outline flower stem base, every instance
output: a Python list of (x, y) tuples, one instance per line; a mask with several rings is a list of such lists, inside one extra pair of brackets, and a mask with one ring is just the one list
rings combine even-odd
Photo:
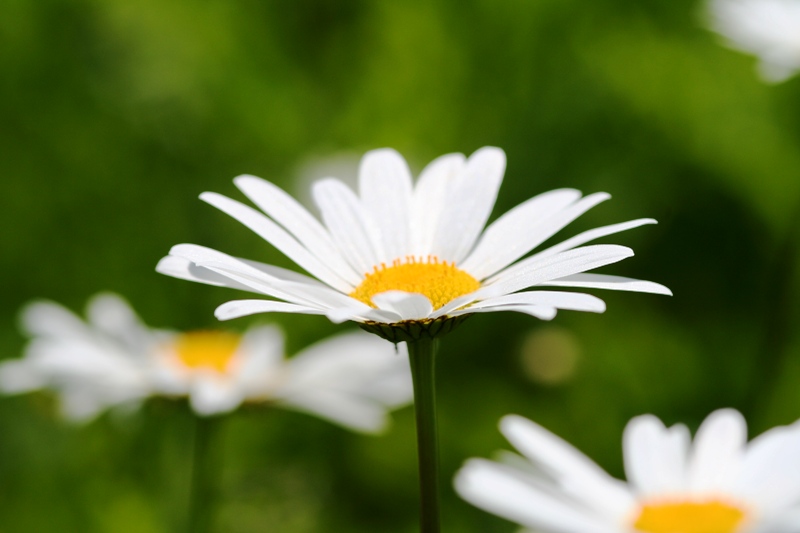
[(413, 342), (424, 339), (431, 340), (446, 335), (472, 315), (461, 315), (456, 317), (445, 317), (432, 320), (412, 320), (395, 323), (366, 322), (358, 324), (363, 330), (377, 335), (393, 343), (408, 342), (410, 347)]
[(414, 389), (414, 398), (417, 432), (420, 491), (420, 533), (439, 533), (440, 527), (439, 466), (435, 390), (435, 371), (436, 339), (423, 336), (416, 340), (408, 342), (408, 348), (411, 365)]

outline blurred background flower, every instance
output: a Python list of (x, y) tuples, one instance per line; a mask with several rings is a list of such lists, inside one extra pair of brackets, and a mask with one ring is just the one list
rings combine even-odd
[(393, 347), (363, 332), (351, 332), (323, 340), (287, 360), (284, 351), (284, 335), (276, 326), (254, 326), (241, 335), (224, 330), (207, 330), (179, 333), (148, 328), (120, 296), (110, 293), (95, 295), (88, 303), (86, 322), (56, 303), (43, 301), (26, 306), (22, 314), (22, 327), (32, 338), (22, 358), (0, 362), (0, 391), (11, 394), (52, 388), (59, 397), (63, 414), (69, 419), (85, 421), (112, 407), (138, 403), (150, 396), (186, 397), (195, 413), (201, 416), (224, 414), (246, 403), (255, 404), (271, 403), (310, 413), (358, 431), (379, 432), (387, 426), (387, 410), (410, 402), (413, 394), (405, 345)]
[(611, 477), (578, 450), (534, 422), (515, 415), (505, 416), (500, 423), (501, 431), (522, 455), (505, 453), (498, 462), (471, 458), (456, 475), (455, 486), (461, 496), (478, 507), (536, 531), (559, 533), (582, 531), (594, 533), (638, 533), (694, 532), (739, 533), (752, 532), (791, 533), (800, 527), (800, 425), (775, 427), (748, 444), (746, 422), (737, 410), (721, 409), (707, 416), (693, 440), (683, 423), (667, 427), (655, 416), (645, 415), (633, 418), (624, 429), (623, 446), (627, 483)]
[[(124, 299), (114, 293), (101, 293), (89, 299), (86, 322), (55, 302), (43, 301), (28, 304), (22, 311), (22, 328), (31, 338), (22, 358), (0, 362), (0, 392), (11, 394), (50, 389), (57, 394), (63, 416), (73, 421), (88, 422), (109, 408), (136, 407), (148, 398), (185, 398), (194, 414), (194, 427), (185, 433), (192, 454), (190, 501), (185, 522), (172, 516), (173, 520), (194, 533), (213, 531), (216, 520), (219, 450), (219, 419), (245, 404), (272, 404), (311, 414), (359, 432), (378, 433), (388, 425), (387, 410), (409, 403), (413, 396), (411, 372), (405, 343), (395, 347), (363, 331), (341, 334), (319, 342), (288, 360), (285, 356), (283, 331), (274, 326), (253, 326), (241, 335), (230, 331), (207, 330), (178, 333), (148, 328)], [(172, 465), (164, 475), (181, 474)]]
[[(235, 255), (291, 268), (290, 262), (227, 216), (196, 200), (205, 189), (236, 196), (231, 178), (244, 173), (259, 175), (292, 192), (306, 189), (292, 181), (308, 158), (393, 146), (406, 156), (415, 176), (436, 155), (500, 145), (510, 161), (494, 212), (498, 215), (540, 192), (561, 187), (608, 191), (615, 197), (568, 228), (575, 233), (618, 220), (652, 216), (660, 224), (624, 236), (637, 255), (613, 268), (613, 274), (656, 280), (672, 289), (676, 297), (605, 293), (608, 311), (598, 317), (564, 311), (551, 325), (506, 312), (474, 319), (440, 351), (439, 398), (443, 475), (454, 474), (465, 458), (507, 447), (494, 423), (509, 411), (531, 418), (568, 440), (615, 476), (623, 474), (618, 437), (629, 418), (646, 412), (693, 427), (718, 407), (733, 406), (744, 412), (754, 433), (800, 418), (800, 333), (798, 324), (797, 209), (800, 204), (800, 79), (768, 87), (752, 74), (753, 58), (727, 50), (697, 19), (700, 1), (540, 0), (525, 2), (454, 1), (232, 1), (10, 0), (0, 5), (0, 228), (0, 348), (4, 358), (17, 358), (26, 342), (15, 326), (17, 310), (27, 301), (46, 296), (77, 310), (88, 295), (106, 287), (125, 295), (148, 322), (188, 330), (219, 327), (211, 312), (235, 292), (177, 281), (152, 272), (154, 263), (176, 242), (199, 242)], [(89, 426), (54, 425), (50, 401), (38, 395), (0, 400), (0, 513), (5, 531), (171, 532), (172, 502), (185, 491), (187, 415), (155, 400), (142, 406), (161, 417), (100, 417)], [(245, 408), (232, 414), (224, 436), (219, 531), (402, 533), (416, 530), (416, 483), (413, 417), (409, 408), (396, 413), (392, 432), (368, 440), (320, 420), (275, 409), (265, 419)], [(513, 531), (513, 525), (468, 505), (448, 489), (444, 495), (444, 529), (458, 532)], [(323, 317), (278, 315), (273, 318), (287, 333), (286, 353), (295, 353), (338, 330)], [(558, 345), (556, 361), (573, 365), (547, 384), (531, 377), (531, 340)], [(244, 331), (252, 323), (244, 319), (230, 325)], [(564, 334), (559, 339), (546, 336), (554, 325)]]
[(56, 302), (40, 301), (26, 305), (21, 313), (21, 326), (24, 333), (31, 338), (21, 358), (7, 360), (0, 364), (0, 391), (11, 394), (50, 389), (58, 394), (62, 415), (74, 421), (89, 421), (108, 408), (127, 405), (133, 407), (154, 392), (153, 367), (159, 346), (175, 335), (167, 332), (147, 329), (123, 300), (113, 294), (101, 294), (92, 298), (87, 305), (86, 322)]
[(758, 70), (763, 79), (768, 82), (782, 82), (794, 75), (800, 68), (800, 0), (710, 0), (708, 4), (711, 28), (722, 36), (731, 47), (754, 55), (759, 59)]

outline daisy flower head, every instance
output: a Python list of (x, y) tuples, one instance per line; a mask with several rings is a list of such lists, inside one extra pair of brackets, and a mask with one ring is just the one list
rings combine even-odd
[(763, 81), (775, 83), (784, 81), (797, 73), (800, 69), (800, 0), (709, 0), (708, 7), (710, 28), (722, 36), (730, 47), (755, 56), (759, 59), (758, 69)]
[(648, 415), (634, 418), (625, 429), (623, 441), (626, 483), (611, 477), (592, 461), (570, 445), (531, 421), (511, 414), (501, 420), (501, 431), (525, 458), (511, 455), (503, 463), (471, 458), (455, 478), (456, 491), (466, 500), (480, 508), (534, 530), (544, 533), (785, 533), (800, 531), (800, 425), (773, 428), (748, 443), (746, 423), (737, 410), (725, 409), (714, 412), (703, 422), (693, 441), (686, 426), (678, 425), (667, 428), (657, 418)]
[(60, 397), (65, 416), (75, 420), (88, 420), (108, 408), (120, 405), (135, 405), (150, 396), (187, 397), (192, 408), (198, 415), (213, 415), (232, 411), (244, 403), (267, 403), (309, 413), (358, 431), (377, 432), (386, 427), (388, 410), (410, 402), (412, 395), (411, 377), (404, 345), (398, 350), (365, 333), (349, 333), (319, 342), (291, 358), (285, 357), (283, 332), (275, 326), (255, 326), (240, 334), (224, 331), (193, 331), (181, 333), (150, 328), (143, 323), (125, 300), (116, 295), (107, 293), (93, 297), (88, 304), (86, 322), (53, 301), (29, 304), (22, 312), (23, 329), (32, 337), (22, 358), (0, 363), (0, 390), (7, 393), (18, 393), (41, 389), (53, 389)]
[(205, 247), (188, 244), (177, 245), (157, 265), (158, 272), (184, 279), (259, 293), (272, 299), (234, 300), (218, 307), (215, 315), (222, 320), (266, 312), (324, 314), (334, 322), (353, 321), (394, 341), (444, 334), (468, 314), (498, 311), (518, 311), (546, 320), (554, 318), (558, 308), (602, 313), (606, 306), (599, 298), (583, 293), (527, 289), (549, 287), (597, 288), (671, 294), (667, 287), (651, 282), (585, 272), (633, 256), (632, 249), (615, 245), (583, 245), (595, 239), (656, 221), (640, 219), (589, 230), (526, 257), (531, 251), (588, 210), (610, 197), (605, 192), (585, 196), (573, 189), (554, 190), (529, 199), (486, 226), (504, 173), (506, 156), (499, 148), (485, 147), (468, 157), (450, 153), (431, 162), (414, 182), (405, 159), (392, 149), (371, 150), (361, 160), (357, 193), (333, 177), (315, 182), (312, 193), (321, 214), (321, 222), (275, 184), (252, 176), (239, 176), (233, 182), (260, 210), (215, 193), (205, 192), (200, 198), (238, 220), (298, 264), (308, 275), (232, 256)]

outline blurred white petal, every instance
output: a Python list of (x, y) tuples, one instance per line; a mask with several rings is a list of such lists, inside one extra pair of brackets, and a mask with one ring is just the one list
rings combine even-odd
[(456, 477), (456, 489), (463, 498), (481, 508), (541, 533), (665, 531), (701, 531), (696, 527), (702, 523), (703, 530), (730, 533), (791, 533), (800, 525), (800, 423), (770, 430), (747, 445), (745, 420), (736, 410), (724, 409), (712, 413), (701, 426), (693, 442), (686, 427), (679, 424), (668, 429), (652, 415), (636, 417), (627, 425), (624, 436), (624, 457), (628, 483), (613, 479), (594, 463), (570, 445), (529, 420), (516, 416), (507, 416), (501, 422), (501, 431), (530, 462), (518, 456), (500, 463), (474, 459), (468, 461)]
[(708, 0), (708, 23), (711, 29), (722, 36), (728, 46), (756, 56), (759, 60), (758, 71), (764, 81), (771, 83), (781, 82), (795, 75), (800, 69), (800, 2), (796, 0)]

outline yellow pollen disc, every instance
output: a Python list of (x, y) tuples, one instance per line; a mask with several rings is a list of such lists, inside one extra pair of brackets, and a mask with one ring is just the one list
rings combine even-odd
[(634, 525), (637, 530), (646, 533), (736, 533), (746, 517), (746, 513), (740, 508), (730, 503), (714, 499), (703, 500), (665, 501), (643, 505)]
[(240, 336), (228, 332), (206, 331), (198, 331), (179, 335), (174, 344), (174, 349), (181, 364), (188, 369), (194, 370), (207, 369), (222, 373), (226, 372), (239, 346)]
[(474, 291), (480, 287), (479, 281), (453, 264), (445, 261), (441, 262), (434, 256), (419, 258), (408, 256), (403, 260), (397, 259), (390, 265), (382, 264), (370, 273), (365, 274), (364, 281), (349, 295), (375, 308), (371, 299), (376, 294), (393, 290), (422, 294), (430, 300), (435, 310), (456, 298)]

